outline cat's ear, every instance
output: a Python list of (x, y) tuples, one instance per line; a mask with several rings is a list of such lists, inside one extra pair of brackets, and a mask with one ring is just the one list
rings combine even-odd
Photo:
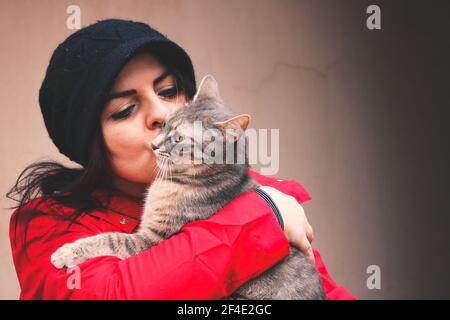
[(210, 99), (221, 100), (220, 94), (219, 93), (218, 84), (214, 77), (211, 75), (206, 75), (201, 81), (196, 94), (195, 95), (193, 99), (193, 101), (198, 101), (206, 99)]
[(246, 114), (240, 114), (242, 115), (235, 116), (226, 120), (214, 123), (215, 125), (220, 127), (223, 129), (240, 129), (244, 132), (246, 130), (250, 121), (250, 115)]

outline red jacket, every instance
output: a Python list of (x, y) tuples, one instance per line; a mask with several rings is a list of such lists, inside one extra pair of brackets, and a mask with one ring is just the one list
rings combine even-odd
[[(45, 215), (30, 211), (34, 216), (29, 225), (27, 233), (27, 256), (23, 249), (23, 238), (25, 227), (19, 218), (17, 228), (13, 226), (17, 210), (13, 212), (10, 225), (10, 237), (14, 262), (21, 289), (20, 299), (220, 299), (228, 296), (243, 284), (272, 266), (289, 254), (289, 244), (271, 209), (257, 193), (252, 190), (238, 197), (208, 220), (198, 221), (185, 225), (180, 233), (137, 255), (124, 260), (110, 256), (97, 257), (80, 264), (76, 270), (55, 269), (50, 261), (51, 254), (63, 244), (104, 232), (134, 232), (138, 226), (143, 204), (121, 194), (113, 194), (108, 210), (93, 212), (80, 218), (77, 223), (71, 224), (60, 216), (70, 214), (74, 210), (49, 200), (37, 207)], [(269, 185), (293, 196), (301, 203), (311, 199), (306, 190), (295, 181), (272, 179), (251, 171), (251, 175), (262, 185)], [(328, 273), (319, 254), (315, 250), (316, 266), (322, 278), (327, 299), (353, 299), (352, 295), (344, 288), (335, 284)], [(96, 197), (104, 198), (104, 194), (97, 192)], [(21, 215), (29, 214), (24, 210)], [(17, 245), (13, 243), (17, 236)], [(75, 280), (79, 274), (79, 283)]]

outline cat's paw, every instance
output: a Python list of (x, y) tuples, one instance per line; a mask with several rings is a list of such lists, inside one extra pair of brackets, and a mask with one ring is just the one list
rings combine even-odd
[(84, 256), (82, 248), (79, 243), (75, 242), (73, 243), (69, 243), (62, 246), (53, 253), (50, 258), (51, 262), (56, 268), (60, 269), (66, 267), (71, 268), (87, 260), (88, 259)]

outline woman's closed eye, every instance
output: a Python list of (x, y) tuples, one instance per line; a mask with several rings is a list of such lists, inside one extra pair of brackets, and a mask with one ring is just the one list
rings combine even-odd
[[(171, 100), (177, 98), (180, 93), (182, 93), (177, 85), (171, 85), (163, 88), (159, 90), (156, 94), (165, 100)], [(130, 116), (138, 105), (137, 103), (132, 103), (121, 108), (121, 110), (111, 115), (112, 120), (117, 120), (124, 119)]]
[(123, 119), (126, 118), (133, 112), (137, 105), (138, 104), (134, 103), (124, 107), (122, 110), (111, 115), (111, 118), (115, 120)]
[(165, 99), (172, 99), (178, 96), (181, 92), (177, 86), (175, 85), (174, 85), (167, 87), (163, 88), (157, 92), (158, 96), (160, 96)]

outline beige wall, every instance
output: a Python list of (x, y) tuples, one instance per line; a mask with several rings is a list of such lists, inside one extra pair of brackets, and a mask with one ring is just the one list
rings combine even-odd
[[(1, 1), (0, 24), (2, 74), (0, 78), (1, 109), (0, 126), (0, 191), (3, 196), (26, 164), (47, 157), (64, 160), (48, 138), (38, 106), (38, 90), (53, 48), (74, 31), (66, 29), (66, 7), (71, 4), (80, 5), (82, 27), (103, 18), (117, 17), (145, 21), (178, 42), (191, 54), (198, 78), (208, 72), (218, 79), (224, 99), (234, 111), (251, 113), (254, 128), (280, 128), (280, 164), (279, 177), (297, 179), (309, 190), (314, 199), (304, 206), (309, 219), (315, 229), (314, 246), (319, 249), (333, 278), (360, 298), (415, 297), (406, 284), (408, 276), (401, 272), (403, 268), (397, 247), (387, 242), (395, 239), (395, 229), (386, 215), (397, 212), (392, 199), (386, 199), (386, 183), (385, 158), (379, 142), (376, 120), (371, 117), (386, 99), (376, 81), (387, 75), (381, 72), (383, 61), (376, 58), (366, 44), (377, 37), (365, 30), (365, 2), (355, 2), (351, 5), (336, 1), (269, 1), (264, 0), (208, 1), (204, 0), (90, 1), (15, 1)], [(11, 258), (8, 236), (9, 210), (2, 210), (0, 218), (0, 298), (18, 298), (19, 288)], [(366, 286), (366, 268), (372, 264), (381, 266), (382, 290), (368, 290)], [(13, 204), (2, 197), (2, 208)]]

